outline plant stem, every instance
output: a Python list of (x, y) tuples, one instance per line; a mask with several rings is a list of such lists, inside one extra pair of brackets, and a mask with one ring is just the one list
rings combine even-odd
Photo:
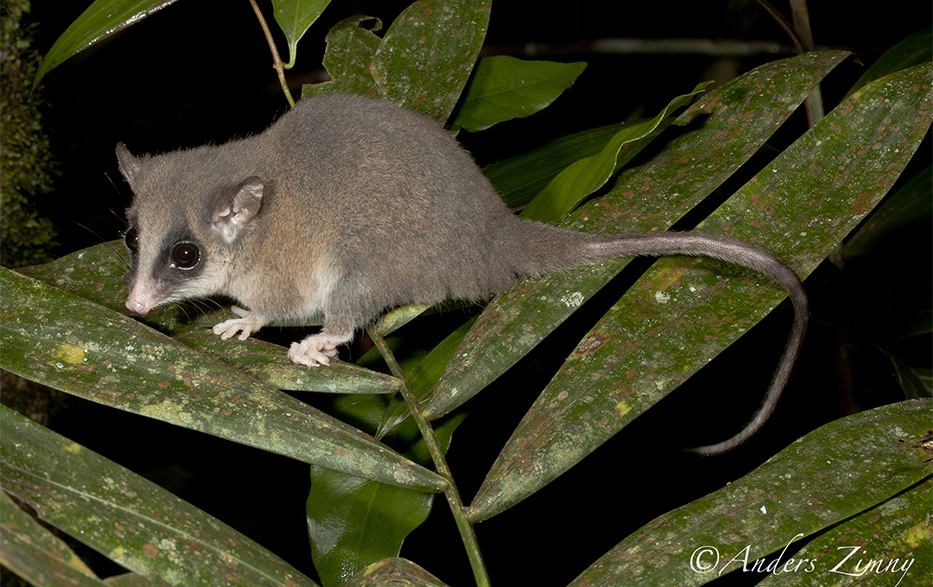
[(473, 527), (467, 519), (465, 510), (451, 472), (446, 462), (443, 450), (430, 424), (424, 416), (422, 407), (383, 337), (377, 333), (375, 327), (367, 330), (371, 338), (386, 361), (393, 375), (402, 381), (401, 393), (410, 410), (428, 449), (438, 473), (449, 481), (448, 489), (444, 492), (468, 556), (474, 575), (477, 587), (490, 587), (490, 583)]
[[(806, 0), (790, 0), (792, 14), (793, 26), (766, 0), (756, 0), (765, 9), (786, 32), (792, 41), (799, 55), (814, 50), (814, 44), (810, 25)], [(823, 118), (824, 112), (820, 88), (818, 84), (804, 102), (810, 128)]]
[(284, 67), (269, 28), (255, 0), (249, 0), (258, 19), (270, 48), (273, 58), (273, 66), (277, 73), (284, 93), (290, 107), (294, 107), (295, 101), (288, 88), (284, 73)]
[[(815, 47), (811, 28), (806, 0), (790, 0), (794, 28), (806, 51), (813, 51)], [(824, 111), (820, 87), (818, 84), (804, 102), (810, 127), (814, 126), (824, 117)]]

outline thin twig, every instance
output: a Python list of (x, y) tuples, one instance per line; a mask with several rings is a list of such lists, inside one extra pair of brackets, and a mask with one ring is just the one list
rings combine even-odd
[(375, 328), (369, 328), (369, 335), (387, 363), (393, 375), (402, 381), (401, 393), (412, 414), (434, 463), (437, 472), (448, 481), (449, 486), (445, 494), (470, 562), (476, 583), (478, 587), (490, 587), (490, 583), (473, 527), (467, 519), (466, 512), (444, 455), (443, 450), (430, 424), (423, 415), (423, 410), (408, 381), (383, 337), (377, 333)]
[(757, 0), (758, 3), (764, 8), (789, 36), (798, 54), (802, 54), (806, 52), (804, 48), (803, 44), (795, 32), (794, 29), (784, 16), (779, 12), (766, 0)]
[(255, 0), (249, 0), (259, 21), (271, 51), (274, 63), (273, 66), (277, 72), (282, 88), (290, 107), (294, 107), (295, 103), (293, 96), (288, 88), (284, 73), (284, 68), (283, 63), (278, 52), (270, 30)]
[[(812, 51), (815, 45), (814, 44), (806, 0), (790, 0), (791, 11), (794, 28), (806, 51)], [(819, 84), (807, 98), (805, 102), (809, 125), (811, 128), (819, 122), (824, 116), (824, 110), (821, 93)]]
[[(789, 0), (792, 14), (793, 26), (766, 0), (756, 0), (772, 16), (785, 31), (791, 39), (799, 55), (813, 50), (814, 46), (810, 25), (806, 0)], [(804, 102), (807, 115), (810, 129), (823, 118), (824, 112), (820, 88), (818, 84)]]

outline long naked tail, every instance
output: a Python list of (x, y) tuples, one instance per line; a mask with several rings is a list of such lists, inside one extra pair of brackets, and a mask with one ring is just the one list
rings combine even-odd
[[(535, 223), (525, 222), (524, 233), (530, 244), (535, 241), (542, 244), (529, 247), (536, 250), (550, 249), (548, 256), (564, 267), (586, 261), (607, 258), (645, 256), (655, 257), (668, 256), (704, 256), (716, 258), (755, 270), (768, 276), (780, 284), (788, 293), (794, 308), (794, 322), (786, 345), (763, 402), (751, 420), (738, 434), (720, 443), (687, 449), (688, 452), (707, 455), (720, 454), (737, 447), (757, 432), (773, 412), (789, 379), (800, 352), (809, 320), (808, 299), (798, 276), (788, 267), (771, 254), (732, 238), (691, 232), (666, 232), (600, 237), (567, 231)], [(553, 253), (558, 239), (565, 239), (563, 258)], [(576, 257), (576, 263), (570, 263), (568, 256)], [(528, 273), (537, 273), (540, 269), (536, 266)]]

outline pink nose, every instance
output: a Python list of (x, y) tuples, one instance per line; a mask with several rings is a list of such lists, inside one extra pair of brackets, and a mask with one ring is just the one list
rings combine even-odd
[(145, 305), (137, 301), (132, 298), (128, 298), (125, 304), (126, 308), (131, 311), (139, 314), (144, 315), (148, 314), (148, 310)]

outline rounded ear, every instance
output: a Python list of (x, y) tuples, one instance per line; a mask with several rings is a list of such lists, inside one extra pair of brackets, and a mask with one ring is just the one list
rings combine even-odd
[(132, 186), (140, 167), (138, 158), (133, 155), (125, 146), (122, 142), (118, 142), (116, 146), (116, 152), (119, 170), (127, 182)]
[(214, 229), (220, 233), (225, 242), (230, 243), (235, 239), (239, 231), (255, 217), (260, 208), (264, 186), (260, 177), (252, 176), (221, 193), (215, 201), (212, 212), (212, 221)]

